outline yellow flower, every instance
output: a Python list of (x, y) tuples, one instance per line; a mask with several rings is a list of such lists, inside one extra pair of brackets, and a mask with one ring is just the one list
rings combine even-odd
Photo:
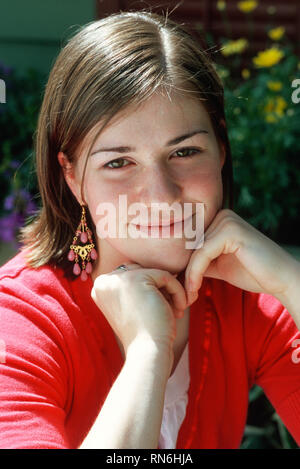
[(244, 39), (240, 38), (242, 39), (228, 41), (224, 46), (224, 47), (221, 51), (221, 53), (225, 56), (231, 55), (237, 53), (242, 53), (248, 45), (248, 39)]
[(223, 67), (219, 66), (217, 70), (218, 75), (222, 78), (225, 79), (229, 76), (229, 70)]
[(270, 123), (274, 123), (278, 121), (278, 119), (272, 114), (267, 114), (265, 118), (266, 122)]
[(279, 96), (274, 97), (276, 98), (269, 98), (264, 108), (264, 111), (266, 115), (265, 120), (270, 123), (278, 122), (278, 118), (282, 117), (284, 115), (284, 111), (287, 107), (287, 103), (283, 97)]
[(264, 111), (267, 113), (273, 112), (274, 106), (274, 100), (272, 99), (268, 99), (267, 103), (264, 108)]
[(257, 56), (253, 58), (253, 61), (256, 67), (270, 67), (276, 64), (281, 60), (284, 55), (283, 51), (280, 50), (276, 47), (272, 47), (268, 49), (263, 51), (258, 52)]
[(280, 96), (277, 97), (277, 102), (275, 110), (276, 114), (281, 117), (284, 115), (284, 111), (287, 107), (287, 101), (286, 103), (285, 99)]
[(272, 40), (276, 41), (281, 39), (285, 32), (285, 28), (281, 26), (281, 27), (274, 28), (268, 31), (268, 35)]
[(220, 12), (221, 11), (225, 10), (226, 6), (226, 2), (223, 0), (219, 0), (217, 3), (217, 8)]
[(249, 69), (244, 68), (243, 70), (242, 68), (241, 74), (244, 79), (248, 79), (250, 77), (250, 73)]
[(257, 1), (253, 0), (245, 0), (237, 3), (237, 6), (242, 12), (247, 13), (251, 12), (252, 11), (257, 7), (258, 3)]
[(268, 81), (267, 84), (268, 88), (272, 91), (279, 91), (281, 90), (283, 85), (282, 82), (278, 81)]

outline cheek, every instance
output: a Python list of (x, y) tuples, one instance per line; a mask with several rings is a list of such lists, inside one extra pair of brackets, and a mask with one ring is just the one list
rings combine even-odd
[(90, 213), (94, 223), (97, 228), (98, 222), (105, 219), (111, 223), (114, 221), (114, 215), (118, 216), (118, 195), (117, 191), (112, 191), (111, 186), (107, 186), (99, 182), (95, 183), (91, 177), (86, 180), (85, 195), (86, 193), (86, 201), (88, 204)]
[(199, 200), (203, 200), (203, 202), (209, 199), (219, 196), (220, 190), (222, 191), (222, 181), (220, 169), (213, 165), (208, 165), (206, 166), (194, 171), (192, 176), (189, 179), (188, 183), (186, 187), (190, 197)]

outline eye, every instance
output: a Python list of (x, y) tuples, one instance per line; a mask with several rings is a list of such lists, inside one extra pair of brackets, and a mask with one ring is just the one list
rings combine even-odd
[[(204, 151), (198, 148), (186, 147), (176, 151), (175, 154), (180, 154), (178, 158), (184, 159), (191, 158), (196, 154), (203, 152)], [(127, 162), (129, 161), (124, 158), (120, 158), (113, 160), (105, 164), (103, 167), (111, 170), (122, 169), (129, 165), (127, 164), (123, 164), (119, 166), (120, 161), (121, 162)], [(183, 154), (187, 152), (193, 152), (193, 154), (189, 154), (185, 156)]]
[[(186, 147), (176, 151), (175, 153), (180, 154), (181, 152), (181, 155), (179, 155), (179, 158), (182, 158), (184, 159), (193, 157), (194, 155), (202, 152), (204, 150), (201, 150), (197, 148)], [(190, 154), (183, 158), (182, 153), (183, 154), (188, 151), (189, 152), (195, 152), (192, 155)]]
[[(129, 161), (123, 158), (119, 158), (114, 160), (113, 160), (104, 165), (104, 168), (113, 169), (121, 169), (126, 166), (129, 166), (127, 165), (116, 166), (114, 165), (119, 163), (117, 162), (125, 161)], [(112, 167), (108, 165), (113, 165)]]

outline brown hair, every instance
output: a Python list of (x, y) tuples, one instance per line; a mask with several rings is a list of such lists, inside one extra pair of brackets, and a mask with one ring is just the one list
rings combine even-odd
[[(35, 219), (20, 231), (20, 240), (24, 245), (28, 262), (31, 267), (38, 267), (46, 264), (59, 265), (65, 270), (67, 276), (75, 278), (71, 271), (72, 263), (67, 260), (68, 251), (81, 216), (81, 207), (67, 184), (57, 157), (59, 150), (66, 154), (70, 163), (76, 163), (76, 153), (88, 133), (102, 120), (104, 124), (93, 140), (90, 149), (101, 131), (114, 116), (129, 105), (141, 103), (155, 92), (178, 90), (201, 100), (209, 113), (216, 136), (225, 147), (226, 157), (222, 171), (223, 191), (223, 207), (233, 208), (233, 182), (231, 152), (226, 129), (224, 110), (224, 92), (222, 83), (210, 59), (193, 35), (182, 26), (169, 19), (152, 12), (143, 10), (116, 13), (84, 26), (62, 49), (50, 73), (39, 117), (35, 141), (36, 169), (42, 205)], [(93, 239), (97, 239), (96, 230), (88, 209), (86, 209), (87, 222), (93, 233)]]

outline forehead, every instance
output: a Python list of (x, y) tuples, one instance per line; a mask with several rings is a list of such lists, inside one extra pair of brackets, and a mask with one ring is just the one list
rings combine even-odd
[(166, 96), (155, 94), (145, 101), (136, 105), (129, 105), (112, 119), (103, 132), (107, 133), (133, 126), (144, 128), (145, 126), (160, 129), (163, 122), (163, 128), (167, 128), (168, 126), (181, 125), (192, 123), (196, 120), (204, 123), (209, 121), (209, 116), (202, 102), (194, 97), (178, 95), (173, 93), (172, 95)]
[(103, 125), (102, 120), (90, 131), (84, 142), (84, 146), (94, 144), (100, 142), (110, 144), (117, 138), (120, 143), (127, 141), (130, 135), (136, 139), (140, 137), (149, 139), (153, 138), (166, 140), (175, 136), (195, 130), (196, 126), (208, 130), (211, 134), (212, 130), (210, 119), (203, 102), (199, 98), (189, 95), (184, 95), (174, 92), (167, 96), (160, 93), (154, 94), (144, 102), (129, 105), (115, 115), (99, 134), (99, 131)]

